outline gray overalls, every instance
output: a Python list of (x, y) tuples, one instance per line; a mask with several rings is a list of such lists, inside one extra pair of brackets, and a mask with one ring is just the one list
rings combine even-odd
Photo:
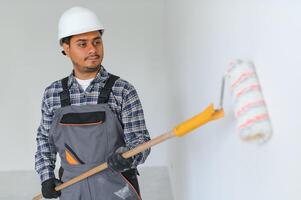
[[(113, 86), (118, 77), (111, 74), (107, 80), (105, 85), (100, 92), (98, 100), (98, 104), (76, 106), (70, 104), (70, 96), (68, 86), (68, 77), (62, 79), (63, 92), (60, 93), (61, 103), (61, 108), (55, 110), (53, 122), (49, 134), (49, 141), (53, 143), (61, 159), (61, 166), (64, 170), (61, 179), (64, 183), (69, 180), (96, 166), (106, 162), (108, 157), (112, 154), (120, 147), (125, 145), (123, 138), (123, 129), (119, 121), (112, 111), (107, 103)], [(115, 172), (110, 169), (107, 169), (70, 186), (62, 190), (60, 200), (140, 200), (138, 183), (136, 173), (126, 172), (125, 173), (131, 177), (125, 177), (124, 173), (123, 174)]]

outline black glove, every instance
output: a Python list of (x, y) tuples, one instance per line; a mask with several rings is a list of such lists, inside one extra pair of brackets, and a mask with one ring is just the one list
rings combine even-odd
[(42, 193), (43, 197), (48, 199), (57, 198), (61, 195), (61, 192), (59, 191), (55, 191), (55, 187), (61, 184), (62, 182), (59, 180), (55, 178), (52, 178), (47, 180), (43, 182), (42, 183)]
[(126, 160), (123, 156), (122, 158), (122, 153), (126, 151), (126, 148), (122, 147), (121, 147), (114, 153), (109, 157), (107, 161), (108, 167), (116, 172), (122, 172), (127, 170), (131, 168), (133, 162), (133, 158), (131, 157), (127, 159)]

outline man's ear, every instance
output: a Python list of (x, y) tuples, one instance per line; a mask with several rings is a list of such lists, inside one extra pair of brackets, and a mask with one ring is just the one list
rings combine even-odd
[(63, 43), (63, 48), (66, 55), (66, 56), (71, 57), (69, 55), (70, 49), (70, 45), (65, 43)]

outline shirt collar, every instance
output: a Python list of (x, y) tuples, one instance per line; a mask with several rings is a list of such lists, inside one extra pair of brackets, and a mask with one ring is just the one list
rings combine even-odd
[[(100, 83), (101, 87), (103, 87), (106, 81), (109, 77), (109, 73), (106, 70), (101, 64), (100, 67), (100, 68), (95, 78), (92, 80), (91, 84), (98, 83)], [(73, 72), (69, 75), (68, 85), (69, 89), (74, 83), (78, 83), (77, 82), (75, 78), (74, 70), (71, 71)]]

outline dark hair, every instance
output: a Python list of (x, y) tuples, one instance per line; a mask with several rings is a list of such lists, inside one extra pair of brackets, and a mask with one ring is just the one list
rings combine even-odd
[[(67, 36), (69, 37), (65, 37), (60, 40), (60, 44), (63, 45), (65, 43), (69, 45), (70, 43), (71, 37), (73, 36)], [(64, 55), (66, 55), (65, 51), (63, 50), (60, 52)]]
[[(63, 45), (65, 43), (69, 45), (70, 43), (71, 37), (73, 36), (69, 36), (65, 37), (60, 40), (60, 44)], [(103, 30), (99, 30), (101, 37), (103, 33)], [(67, 54), (65, 53), (63, 49), (62, 54), (65, 55)]]
[(60, 42), (61, 44), (65, 43), (69, 45), (70, 44), (70, 40), (72, 36), (70, 36), (62, 38)]

